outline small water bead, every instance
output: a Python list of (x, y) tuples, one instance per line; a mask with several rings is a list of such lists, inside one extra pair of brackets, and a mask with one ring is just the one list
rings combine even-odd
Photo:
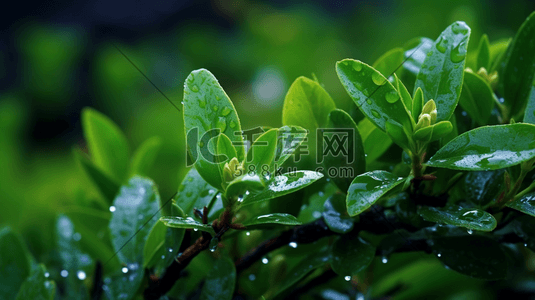
[(45, 272), (44, 276), (46, 277), (44, 278), (49, 278), (50, 274), (49, 272)]
[(226, 116), (230, 114), (231, 110), (230, 108), (226, 107), (224, 107), (221, 111), (221, 116)]
[(235, 121), (231, 120), (233, 121), (230, 121), (229, 125), (231, 128), (235, 128), (236, 126), (236, 125)]
[(239, 203), (243, 202), (244, 196), (243, 195), (239, 195), (237, 199), (237, 200)]
[(386, 97), (387, 102), (391, 103), (395, 103), (399, 98), (399, 93), (398, 95), (397, 91), (393, 90), (385, 94), (385, 99)]
[(347, 281), (350, 281), (351, 280), (351, 276), (346, 276), (343, 278)]
[(250, 281), (254, 281), (256, 278), (257, 277), (253, 274), (250, 274), (248, 277), (248, 278)]
[(366, 99), (367, 104), (371, 105), (372, 103), (371, 99), (367, 98), (369, 99)]
[(445, 53), (447, 48), (448, 40), (442, 35), (441, 35), (436, 45), (437, 50), (442, 53)]
[(165, 259), (165, 255), (161, 255), (161, 259)]
[(467, 232), (467, 233), (471, 235), (472, 233), (473, 235), (473, 230), (472, 229), (468, 229)]
[(199, 90), (199, 89), (197, 85), (192, 85), (191, 87), (191, 91), (196, 92), (200, 91)]
[(80, 270), (80, 271), (77, 272), (77, 276), (79, 280), (85, 280), (86, 278), (86, 274), (85, 272)]
[(264, 264), (268, 264), (269, 261), (268, 258), (262, 258), (262, 263)]
[(375, 110), (373, 110), (371, 111), (373, 116), (376, 118), (380, 118), (380, 114)]
[(441, 253), (439, 253), (438, 252), (437, 257), (441, 257)]
[(215, 96), (216, 100), (219, 100), (217, 101), (221, 100), (221, 97), (217, 95)]
[(386, 80), (380, 73), (374, 72), (371, 77), (372, 77), (372, 80), (375, 84), (380, 86), (385, 84), (386, 82)]
[(458, 34), (467, 34), (469, 30), (469, 29), (465, 23), (457, 21), (457, 22), (454, 23), (451, 28), (453, 33)]
[(218, 121), (217, 122), (216, 126), (221, 129), (222, 132), (225, 131), (226, 127), (226, 119), (223, 117), (219, 117)]
[(429, 51), (427, 54), (427, 56), (431, 56), (433, 53), (433, 51)]
[(465, 59), (466, 53), (466, 40), (465, 40), (460, 43), (453, 49), (452, 50), (450, 54), (450, 58), (453, 63), (457, 63), (461, 62)]
[(190, 197), (194, 194), (190, 191), (188, 191), (187, 193), (186, 191), (186, 196), (189, 197)]
[(248, 230), (246, 233), (247, 236), (250, 236), (250, 232)]
[(171, 253), (173, 252), (173, 249), (172, 248), (168, 248), (168, 252)]
[(360, 72), (362, 69), (362, 63), (358, 62), (354, 62), (353, 64), (353, 68), (358, 72)]
[(121, 269), (122, 273), (126, 273), (125, 274), (128, 272), (128, 268), (126, 267), (124, 267)]
[(206, 106), (206, 101), (199, 99), (199, 107), (201, 108), (205, 108)]
[(217, 105), (213, 105), (212, 108), (213, 111), (216, 112), (220, 109), (219, 108)]
[(115, 212), (116, 211), (116, 207), (114, 206), (110, 206), (109, 209), (110, 212)]
[(387, 257), (383, 257), (382, 259), (382, 263), (385, 264), (388, 262), (388, 258)]
[(247, 196), (251, 193), (247, 190), (246, 192), (245, 192), (246, 197)]
[(65, 278), (66, 277), (67, 277), (69, 272), (66, 270), (62, 270), (60, 273), (61, 276)]
[(295, 242), (290, 242), (289, 245), (290, 247), (295, 249), (296, 247), (297, 249), (298, 244)]

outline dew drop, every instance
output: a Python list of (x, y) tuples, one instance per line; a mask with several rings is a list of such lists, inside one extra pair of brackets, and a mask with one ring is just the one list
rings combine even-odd
[(231, 128), (235, 128), (236, 127), (236, 123), (232, 120), (233, 121), (230, 121), (229, 125)]
[(376, 118), (380, 118), (380, 117), (379, 113), (375, 110), (373, 110), (371, 111), (373, 116)]
[(437, 257), (441, 257), (441, 253), (439, 253), (438, 252)]
[(77, 276), (79, 280), (85, 280), (86, 278), (86, 274), (85, 272), (80, 270), (80, 271), (77, 272)]
[(168, 252), (171, 253), (173, 252), (173, 249), (172, 248), (168, 248)]
[(165, 255), (163, 255), (162, 254), (161, 259), (165, 259)]
[(116, 207), (114, 206), (110, 206), (109, 209), (110, 212), (115, 212), (116, 211)]
[(264, 264), (268, 264), (269, 261), (268, 258), (262, 258), (262, 263)]
[(399, 98), (399, 94), (394, 90), (385, 94), (385, 99), (386, 97), (387, 102), (391, 103), (395, 103)]
[(199, 99), (199, 107), (201, 108), (205, 108), (206, 106), (206, 101)]
[(128, 272), (128, 268), (126, 267), (124, 267), (121, 269), (122, 273), (126, 273), (125, 274)]
[(297, 249), (298, 244), (295, 242), (290, 242), (289, 245), (290, 247), (295, 249), (296, 247)]
[(238, 202), (241, 203), (243, 202), (244, 196), (243, 195), (239, 195), (237, 199)]
[(248, 277), (248, 278), (250, 281), (254, 281), (256, 278), (257, 277), (253, 274), (250, 274)]
[(251, 193), (247, 190), (245, 193), (246, 196), (250, 194)]
[(228, 116), (226, 115), (230, 114), (231, 111), (232, 110), (227, 107), (224, 107), (221, 111), (221, 116)]
[(444, 53), (446, 52), (448, 40), (442, 35), (439, 38), (438, 43), (437, 41), (436, 47), (439, 52)]
[(188, 191), (187, 193), (186, 191), (186, 196), (189, 197), (190, 197), (194, 194), (190, 191)]
[(372, 76), (372, 80), (375, 84), (380, 86), (386, 83), (386, 81), (384, 77), (380, 74), (376, 72), (373, 72), (371, 78)]
[(215, 237), (211, 239), (209, 246), (210, 252), (215, 252), (217, 249), (219, 241), (218, 238)]
[(82, 240), (81, 239), (81, 234), (79, 233), (74, 233), (72, 237), (73, 237), (73, 240), (78, 241)]
[(199, 90), (199, 89), (197, 85), (193, 85), (192, 87), (191, 85), (191, 90), (194, 92), (198, 92)]
[(467, 232), (467, 233), (471, 235), (472, 233), (473, 235), (473, 230), (472, 229), (468, 229)]
[(61, 276), (65, 278), (66, 277), (67, 277), (69, 272), (66, 270), (62, 270), (60, 273)]
[(526, 242), (524, 245), (524, 247), (527, 247), (528, 246)]
[(248, 230), (246, 233), (246, 236), (250, 236), (250, 232)]
[(212, 108), (213, 111), (216, 112), (220, 109), (219, 108), (217, 105), (213, 105)]
[(366, 101), (370, 106), (372, 103), (371, 99), (368, 98)]
[(49, 278), (50, 274), (51, 273), (47, 272), (44, 274), (45, 278)]
[(226, 119), (223, 117), (219, 117), (218, 121), (217, 122), (216, 126), (221, 129), (222, 132), (225, 131), (226, 127)]
[(354, 62), (353, 64), (353, 68), (358, 72), (360, 72), (362, 69), (362, 63), (358, 62)]
[(427, 54), (427, 56), (431, 56), (433, 53), (433, 51), (429, 51)]
[(467, 34), (469, 30), (467, 26), (463, 23), (459, 22), (455, 22), (452, 26), (452, 29), (453, 33), (457, 34), (461, 33), (462, 34)]
[(343, 278), (347, 281), (350, 281), (351, 280), (351, 276), (346, 276)]
[(453, 63), (458, 63), (464, 60), (466, 55), (466, 40), (465, 40), (461, 42), (453, 49), (452, 50), (450, 54), (450, 58)]
[(387, 257), (383, 257), (382, 259), (382, 263), (385, 264), (388, 262), (388, 258)]

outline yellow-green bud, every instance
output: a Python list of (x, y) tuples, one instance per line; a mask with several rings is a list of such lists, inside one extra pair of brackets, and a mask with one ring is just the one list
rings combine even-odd
[(226, 182), (229, 182), (233, 180), (240, 172), (238, 172), (242, 167), (237, 158), (235, 157), (228, 162), (226, 163), (225, 164), (223, 171), (223, 177)]
[(422, 114), (429, 114), (430, 116), (430, 123), (431, 125), (435, 123), (436, 122), (437, 114), (436, 105), (434, 101), (434, 100), (431, 99), (425, 104), (422, 110)]
[(477, 74), (481, 76), (486, 78), (487, 76), (488, 78), (488, 73), (486, 69), (487, 68), (481, 67), (477, 72)]
[(428, 114), (426, 114), (422, 113), (419, 118), (418, 122), (414, 130), (415, 133), (419, 129), (427, 127), (431, 125), (431, 116)]

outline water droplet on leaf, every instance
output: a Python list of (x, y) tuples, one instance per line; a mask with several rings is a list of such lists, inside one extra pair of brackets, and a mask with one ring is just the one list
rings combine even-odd
[(384, 78), (383, 77), (380, 73), (374, 72), (371, 77), (372, 77), (372, 80), (375, 84), (380, 86), (386, 83), (386, 79)]

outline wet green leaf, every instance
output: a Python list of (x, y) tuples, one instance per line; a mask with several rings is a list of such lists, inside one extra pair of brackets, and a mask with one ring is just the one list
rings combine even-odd
[(324, 206), (324, 210), (322, 215), (327, 225), (331, 231), (339, 233), (347, 233), (353, 229), (355, 220), (348, 214), (345, 201), (345, 195), (342, 193), (335, 193), (325, 201)]
[(465, 71), (463, 86), (459, 103), (461, 106), (480, 127), (487, 124), (495, 103), (492, 89), (485, 80), (475, 73)]
[(336, 63), (336, 68), (339, 79), (349, 95), (365, 116), (373, 122), (378, 127), (384, 131), (386, 120), (393, 119), (407, 128), (412, 128), (410, 117), (403, 101), (399, 101), (400, 95), (391, 83), (380, 73), (368, 65), (360, 61), (349, 59), (345, 59)]
[(243, 198), (247, 196), (251, 193), (261, 192), (265, 187), (265, 183), (259, 176), (255, 174), (251, 175), (247, 173), (235, 179), (231, 182), (227, 188), (225, 196), (229, 201), (237, 199), (240, 203), (245, 199)]
[(466, 195), (466, 199), (481, 207), (485, 206), (497, 197), (503, 185), (504, 179), (504, 172), (503, 168), (498, 170), (490, 171), (483, 171), (469, 172), (464, 179), (464, 190)]
[[(55, 282), (48, 279), (46, 273), (47, 273), (44, 264), (40, 264), (35, 267), (29, 277), (23, 282), (19, 291), (17, 295), (16, 300), (25, 300), (29, 299), (38, 300), (53, 300), (55, 295), (56, 287)], [(15, 294), (11, 294), (11, 297), (7, 297), (3, 299), (14, 299), (10, 298)]]
[(505, 64), (503, 69), (500, 73), (500, 82), (498, 88), (504, 98), (504, 103), (510, 111), (510, 117), (517, 118), (517, 115), (521, 115), (526, 105), (535, 77), (535, 56), (532, 54), (535, 53), (535, 44), (533, 41), (535, 38), (535, 12), (532, 12), (529, 17), (525, 20), (516, 34), (514, 39), (508, 48), (504, 58)]
[[(325, 155), (323, 155), (323, 165), (327, 171), (332, 167), (336, 167), (338, 171), (336, 176), (330, 177), (333, 181), (341, 190), (346, 191), (351, 183), (352, 179), (357, 175), (362, 174), (366, 169), (366, 160), (363, 143), (357, 126), (349, 114), (340, 109), (336, 109), (330, 112), (328, 125), (321, 131), (325, 139), (329, 138), (330, 132), (333, 145), (327, 145), (327, 147), (333, 146), (335, 150), (340, 147), (348, 152), (340, 151), (336, 156), (330, 151)], [(344, 138), (347, 139), (347, 143), (339, 142), (343, 144), (337, 144), (335, 137), (340, 137), (342, 142)]]
[(256, 139), (249, 150), (247, 154), (247, 158), (244, 164), (244, 168), (246, 172), (256, 174), (262, 177), (269, 176), (274, 172), (271, 168), (273, 162), (277, 148), (277, 143), (278, 129), (271, 129), (264, 133)]
[(477, 64), (476, 65), (478, 71), (480, 68), (484, 68), (488, 70), (490, 69), (490, 51), (489, 46), (490, 48), (488, 37), (486, 34), (483, 34), (480, 40), (478, 48), (477, 60)]
[(248, 229), (254, 229), (260, 225), (270, 224), (287, 225), (293, 226), (302, 224), (297, 219), (297, 218), (292, 215), (284, 213), (270, 213), (272, 214), (267, 214), (253, 217), (246, 220), (243, 224)]
[(190, 217), (164, 216), (159, 219), (165, 224), (163, 225), (174, 228), (192, 229), (204, 231), (215, 235), (215, 232), (211, 225), (201, 223), (197, 221)]
[(449, 120), (458, 102), (463, 81), (463, 71), (465, 63), (466, 51), (470, 34), (470, 28), (463, 22), (457, 21), (444, 30), (434, 44), (434, 48), (429, 51), (416, 80), (415, 89), (419, 86), (423, 90), (425, 101), (432, 99), (436, 102), (437, 108), (437, 121), (445, 121)]
[(532, 87), (531, 88), (526, 108), (524, 112), (524, 116), (523, 121), (524, 123), (528, 123), (535, 124), (535, 80), (534, 83)]
[(257, 192), (252, 191), (248, 194), (244, 196), (242, 205), (247, 205), (279, 197), (299, 190), (313, 183), (323, 177), (321, 173), (310, 171), (297, 171), (276, 176), (267, 181), (264, 189)]
[(224, 257), (219, 259), (213, 264), (202, 289), (201, 294), (199, 299), (204, 300), (219, 300), (232, 299), (234, 291), (236, 278), (236, 270), (233, 261), (226, 257)]
[(161, 148), (162, 143), (159, 137), (155, 136), (148, 139), (143, 142), (136, 150), (133, 156), (130, 169), (130, 176), (137, 175), (147, 176), (154, 163), (159, 152)]
[(426, 165), (436, 167), (460, 170), (467, 170), (476, 171), (500, 169), (515, 165), (535, 157), (535, 142), (533, 138), (535, 135), (535, 125), (518, 123), (516, 124), (480, 127), (460, 135), (441, 148), (435, 155), (430, 158)]
[(104, 277), (104, 282), (110, 282), (104, 285), (103, 290), (105, 295), (104, 299), (133, 299), (137, 293), (143, 281), (144, 269), (137, 263), (130, 263), (117, 270), (109, 277)]
[(338, 238), (334, 243), (332, 247), (332, 258), (331, 267), (336, 273), (342, 276), (350, 276), (355, 275), (369, 266), (375, 257), (376, 248), (356, 235), (354, 236), (345, 235)]
[(306, 139), (307, 133), (305, 129), (301, 127), (297, 126), (284, 126), (278, 129), (277, 144), (275, 155), (273, 162), (274, 166), (271, 168), (273, 169), (281, 167), (284, 163), (294, 152), (302, 143)]
[(288, 92), (285, 97), (282, 115), (283, 125), (291, 125), (300, 126), (314, 133), (317, 128), (323, 127), (327, 122), (327, 117), (329, 112), (336, 108), (334, 102), (330, 96), (320, 84), (312, 80), (305, 77), (299, 77), (291, 85)]
[(516, 218), (511, 222), (515, 233), (521, 238), (525, 241), (525, 246), (526, 246), (533, 251), (535, 251), (535, 218), (527, 215), (523, 215)]
[[(187, 142), (188, 146), (197, 143), (198, 147), (197, 157), (194, 166), (197, 171), (202, 178), (211, 185), (221, 191), (224, 191), (224, 184), (225, 180), (223, 177), (222, 167), (220, 165), (220, 160), (224, 158), (224, 156), (217, 155), (218, 151), (217, 149), (219, 138), (221, 135), (219, 129), (216, 128), (204, 133), (199, 142), (196, 142), (194, 134), (188, 135), (188, 140)], [(188, 148), (188, 151), (192, 152), (191, 148)]]
[(204, 207), (209, 205), (210, 201), (216, 194), (216, 190), (204, 180), (193, 167), (184, 178), (178, 189), (178, 195), (176, 199), (177, 205), (182, 208), (187, 215), (194, 216), (194, 208), (201, 209)]
[(353, 181), (348, 191), (346, 201), (347, 209), (350, 216), (355, 216), (361, 213), (370, 207), (382, 197), (385, 194), (392, 189), (403, 182), (404, 178), (396, 176), (386, 171), (377, 170), (358, 175)]
[(388, 150), (388, 148), (392, 145), (392, 141), (388, 135), (377, 127), (369, 120), (369, 119), (365, 118), (358, 123), (358, 128), (360, 132), (363, 143), (364, 150), (367, 164), (369, 164), (377, 159)]
[(98, 168), (121, 184), (126, 178), (130, 156), (130, 150), (126, 138), (121, 130), (114, 122), (104, 115), (97, 111), (86, 107), (82, 112), (81, 116), (84, 134), (92, 160)]
[(476, 235), (474, 236), (441, 237), (434, 239), (432, 247), (433, 251), (437, 256), (440, 254), (439, 258), (447, 267), (460, 273), (475, 278), (490, 280), (498, 280), (504, 278), (507, 272), (507, 258), (497, 242), (490, 238), (484, 236)]
[(141, 262), (143, 258), (143, 248), (148, 235), (152, 227), (159, 217), (159, 212), (160, 196), (153, 181), (140, 177), (131, 178), (128, 185), (122, 186), (119, 194), (115, 199), (113, 203), (115, 210), (112, 214), (109, 226), (112, 240), (112, 244), (120, 261), (124, 263), (132, 263)]
[(413, 98), (412, 100), (412, 98), (406, 87), (403, 83), (398, 77), (398, 76), (394, 74), (395, 80), (396, 78), (395, 85), (396, 89), (399, 91), (401, 98), (404, 102), (405, 106), (412, 115)]
[(524, 196), (512, 201), (512, 202), (507, 203), (507, 206), (514, 209), (524, 213), (535, 217), (535, 192), (530, 193), (524, 195)]
[(407, 49), (404, 54), (406, 60), (403, 65), (403, 67), (415, 76), (420, 72), (420, 69), (424, 62), (427, 56), (427, 53), (433, 48), (434, 44), (434, 40), (424, 37), (418, 37), (408, 42), (404, 48)]
[(0, 230), (0, 299), (10, 299), (15, 295), (24, 281), (30, 273), (30, 259), (29, 254), (19, 235), (14, 233), (10, 228), (4, 228)]
[(450, 207), (441, 208), (435, 207), (422, 206), (418, 211), (419, 215), (425, 220), (442, 224), (453, 225), (468, 228), (469, 230), (490, 231), (494, 230), (497, 224), (496, 220), (489, 212), (474, 208)]
[(95, 185), (101, 193), (104, 198), (105, 198), (111, 203), (119, 191), (120, 185), (116, 180), (112, 178), (97, 167), (82, 151), (78, 149), (74, 149), (73, 152), (75, 158), (78, 162), (83, 170)]
[(401, 48), (395, 48), (390, 50), (384, 54), (373, 63), (372, 67), (378, 71), (386, 77), (390, 76), (396, 70), (396, 74), (400, 74), (403, 70), (402, 68), (398, 68), (402, 65), (404, 58), (404, 50)]

